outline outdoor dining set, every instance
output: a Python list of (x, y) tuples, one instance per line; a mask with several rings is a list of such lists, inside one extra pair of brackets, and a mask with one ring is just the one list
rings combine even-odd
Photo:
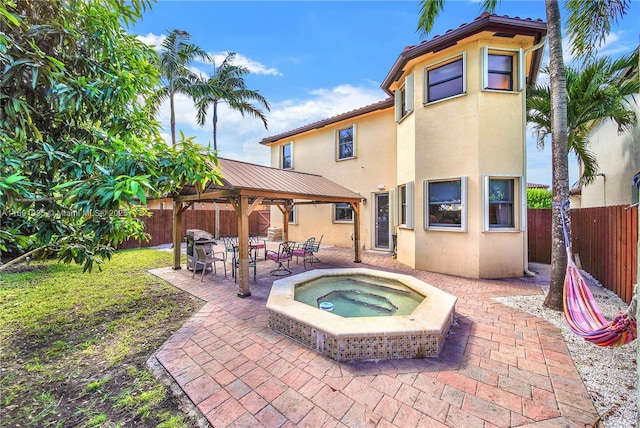
[[(248, 263), (253, 272), (254, 282), (256, 278), (256, 267), (258, 260), (272, 260), (277, 266), (270, 271), (270, 275), (279, 276), (291, 274), (290, 262), (295, 257), (298, 264), (301, 258), (306, 271), (308, 265), (320, 262), (316, 255), (320, 248), (322, 237), (318, 240), (312, 237), (303, 242), (285, 241), (279, 243), (277, 251), (267, 249), (266, 239), (256, 236), (249, 236), (249, 254)], [(195, 277), (196, 271), (201, 271), (201, 282), (207, 270), (211, 270), (217, 275), (217, 263), (221, 263), (227, 278), (227, 262), (230, 262), (232, 278), (237, 282), (237, 271), (239, 267), (239, 244), (238, 237), (226, 236), (219, 239), (202, 239), (196, 240), (187, 236), (188, 268), (193, 271), (192, 278)], [(224, 245), (222, 249), (214, 247), (220, 242)]]

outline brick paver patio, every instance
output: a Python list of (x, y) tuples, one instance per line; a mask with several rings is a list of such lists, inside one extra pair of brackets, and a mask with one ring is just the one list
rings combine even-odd
[[(151, 273), (204, 300), (206, 304), (158, 351), (155, 357), (213, 427), (484, 427), (591, 427), (598, 416), (558, 330), (546, 321), (492, 300), (494, 296), (542, 294), (537, 282), (548, 282), (548, 276), (507, 280), (475, 280), (413, 270), (397, 262), (387, 253), (364, 251), (361, 264), (353, 263), (353, 250), (328, 247), (319, 252), (321, 262), (313, 268), (366, 267), (413, 275), (456, 296), (456, 319), (439, 358), (409, 359), (351, 363), (334, 361), (269, 328), (266, 301), (274, 278), (268, 272), (276, 266), (270, 261), (259, 260), (257, 282), (250, 281), (252, 295), (244, 300), (236, 296), (238, 289), (231, 276), (207, 274), (203, 282), (189, 270), (155, 269)], [(303, 272), (303, 267), (292, 262), (294, 273)]]

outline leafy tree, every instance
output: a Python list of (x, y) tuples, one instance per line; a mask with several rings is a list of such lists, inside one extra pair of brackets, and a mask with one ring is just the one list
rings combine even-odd
[[(547, 22), (547, 37), (549, 45), (550, 100), (551, 104), (552, 178), (553, 202), (559, 205), (553, 207), (552, 224), (552, 252), (550, 289), (543, 306), (562, 311), (563, 306), (562, 300), (563, 286), (567, 260), (559, 204), (569, 199), (567, 100), (565, 67), (563, 56), (560, 8), (558, 0), (545, 0), (545, 6)], [(594, 41), (601, 42), (608, 33), (612, 22), (623, 16), (630, 5), (629, 0), (598, 0), (593, 2), (581, 0), (566, 0), (569, 12), (568, 29), (574, 52), (579, 56), (587, 56), (592, 54), (597, 46)], [(420, 0), (421, 10), (418, 22), (418, 30), (427, 35), (431, 29), (435, 19), (444, 6), (444, 0)], [(483, 0), (483, 9), (493, 12), (499, 0)]]
[(191, 37), (189, 33), (183, 30), (173, 29), (163, 41), (158, 65), (161, 73), (162, 85), (150, 99), (151, 105), (155, 107), (155, 112), (167, 98), (170, 102), (170, 121), (172, 144), (176, 145), (175, 116), (175, 107), (174, 102), (175, 94), (181, 93), (193, 97), (193, 89), (198, 77), (196, 73), (189, 69), (192, 62), (198, 59), (206, 62), (210, 60), (209, 56), (202, 48), (189, 42)]
[(528, 188), (527, 191), (527, 204), (528, 208), (540, 209), (541, 208), (552, 208), (552, 195), (551, 191), (545, 189), (537, 188)]
[(214, 151), (217, 151), (217, 140), (218, 104), (226, 102), (231, 109), (240, 112), (243, 116), (247, 114), (261, 120), (267, 129), (268, 124), (267, 119), (263, 111), (253, 105), (252, 100), (270, 112), (270, 106), (268, 102), (258, 91), (247, 89), (244, 78), (249, 72), (248, 68), (231, 64), (236, 54), (229, 52), (218, 68), (213, 61), (215, 72), (207, 80), (200, 79), (196, 95), (197, 107), (197, 118), (200, 125), (204, 125), (209, 107), (213, 105), (213, 137)]
[(64, 262), (81, 263), (87, 271), (112, 254), (115, 246), (128, 238), (145, 239), (143, 224), (137, 217), (143, 214), (147, 196), (176, 192), (188, 182), (205, 183), (219, 176), (212, 166), (217, 160), (214, 155), (184, 136), (176, 147), (168, 147), (160, 137), (159, 126), (140, 99), (152, 95), (159, 83), (156, 53), (135, 37), (127, 34), (123, 26), (135, 22), (150, 5), (148, 0), (61, 1), (7, 0), (0, 7), (0, 66), (2, 70), (0, 95), (0, 253), (53, 256)]
[[(589, 149), (590, 142), (588, 137), (592, 130), (604, 120), (610, 119), (617, 124), (619, 133), (632, 131), (637, 121), (631, 96), (640, 92), (640, 82), (637, 75), (626, 79), (625, 72), (638, 64), (638, 51), (615, 60), (605, 57), (590, 60), (580, 68), (566, 66), (568, 104), (567, 102), (568, 143), (569, 151), (576, 155), (581, 166), (580, 183), (585, 184), (592, 182), (598, 171), (597, 160)], [(538, 146), (543, 149), (545, 137), (551, 133), (550, 90), (547, 84), (533, 86), (527, 94), (527, 120), (534, 125)]]

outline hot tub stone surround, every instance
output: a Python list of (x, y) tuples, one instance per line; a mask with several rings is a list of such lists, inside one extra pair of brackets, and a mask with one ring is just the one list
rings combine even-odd
[[(339, 361), (349, 361), (432, 357), (438, 355), (453, 321), (457, 298), (412, 276), (364, 268), (352, 268), (348, 269), (317, 269), (274, 281), (266, 306), (269, 312), (269, 323), (270, 327), (321, 353)], [(294, 300), (295, 288), (297, 284), (305, 282), (324, 276), (344, 276), (355, 275), (374, 276), (398, 281), (422, 295), (426, 297), (410, 315), (379, 317), (345, 318)]]

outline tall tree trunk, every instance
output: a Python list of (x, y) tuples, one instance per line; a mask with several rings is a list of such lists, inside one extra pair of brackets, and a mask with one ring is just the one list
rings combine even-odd
[[(559, 204), (567, 200), (569, 196), (568, 153), (566, 79), (563, 58), (560, 11), (558, 0), (545, 0), (550, 58), (550, 79), (552, 122), (552, 197), (555, 204), (552, 210), (552, 245), (550, 289), (543, 306), (557, 310), (563, 310), (563, 289), (567, 260)], [(570, 222), (567, 226), (570, 233)]]
[(213, 106), (213, 135), (214, 151), (218, 152), (217, 151), (217, 102), (218, 101), (214, 101)]
[(171, 132), (172, 142), (172, 146), (175, 146), (176, 141), (175, 126), (175, 121), (174, 100), (174, 96), (172, 92), (170, 95), (170, 122)]

